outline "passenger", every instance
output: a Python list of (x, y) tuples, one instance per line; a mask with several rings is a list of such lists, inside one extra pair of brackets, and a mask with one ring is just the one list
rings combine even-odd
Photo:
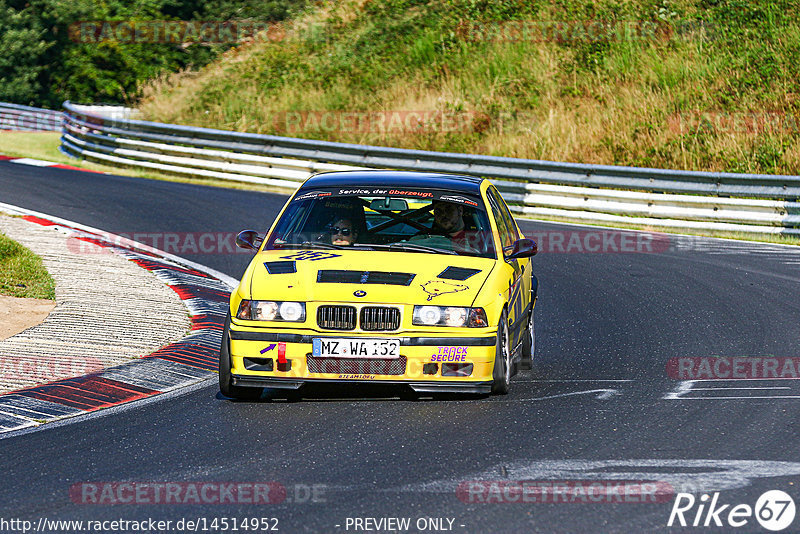
[(331, 231), (331, 242), (333, 245), (344, 246), (352, 246), (356, 241), (358, 233), (354, 226), (349, 218), (339, 218), (332, 224)]
[(464, 209), (461, 205), (448, 202), (437, 201), (433, 201), (433, 206), (434, 222), (430, 233), (434, 235), (444, 235), (450, 239), (455, 249), (464, 250), (469, 249), (464, 220)]

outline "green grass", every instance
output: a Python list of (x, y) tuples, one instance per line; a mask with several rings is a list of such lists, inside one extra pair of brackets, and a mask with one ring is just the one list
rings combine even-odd
[[(13, 157), (25, 157), (44, 160), (64, 164), (78, 166), (81, 162), (65, 155), (58, 150), (60, 143), (60, 132), (0, 132), (0, 154)], [(84, 162), (82, 168), (104, 172), (114, 170), (107, 167)]]
[(55, 300), (55, 285), (54, 281), (43, 265), (42, 259), (23, 246), (0, 233), (0, 294), (15, 297), (33, 298)]
[[(258, 42), (233, 49), (207, 67), (152, 81), (143, 88), (143, 99), (137, 104), (151, 120), (260, 133), (286, 134), (281, 115), (288, 111), (422, 111), (463, 112), (479, 117), (457, 131), (421, 130), (366, 131), (355, 128), (325, 128), (316, 123), (304, 124), (287, 135), (305, 138), (562, 161), (715, 171), (800, 174), (800, 25), (798, 0), (534, 0), (389, 0), (378, 2), (361, 0), (319, 1), (293, 21), (298, 35), (277, 43)], [(650, 25), (663, 31), (650, 37), (610, 33), (610, 39), (592, 41), (586, 38), (509, 40), (490, 39), (464, 29), (501, 27), (513, 20), (538, 23), (567, 21), (616, 25)], [(708, 124), (697, 117), (734, 116), (734, 128), (725, 119)], [(746, 123), (757, 115), (755, 131)]]

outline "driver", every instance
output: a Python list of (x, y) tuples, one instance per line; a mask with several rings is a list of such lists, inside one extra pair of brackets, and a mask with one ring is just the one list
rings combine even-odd
[(343, 246), (350, 246), (355, 243), (358, 234), (350, 218), (338, 218), (333, 223), (330, 230), (331, 243), (334, 245)]

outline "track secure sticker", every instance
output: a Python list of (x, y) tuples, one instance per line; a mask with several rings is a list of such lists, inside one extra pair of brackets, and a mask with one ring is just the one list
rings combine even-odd
[(468, 347), (464, 346), (458, 347), (440, 346), (438, 349), (438, 353), (431, 356), (431, 362), (465, 362), (465, 359), (468, 354)]
[(428, 294), (427, 301), (430, 301), (434, 298), (444, 294), (459, 292), (469, 289), (469, 286), (461, 284), (456, 284), (439, 280), (433, 280), (425, 283), (426, 284), (421, 284), (422, 289)]

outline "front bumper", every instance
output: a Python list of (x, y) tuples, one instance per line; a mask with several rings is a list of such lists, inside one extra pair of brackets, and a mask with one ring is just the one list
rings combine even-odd
[[(408, 386), (418, 393), (460, 393), (487, 394), (491, 392), (492, 382), (463, 382), (449, 381), (445, 382), (437, 381), (385, 380), (380, 380), (380, 384), (399, 385)], [(297, 390), (308, 383), (337, 384), (360, 382), (373, 382), (356, 380), (322, 379), (305, 379), (301, 380), (289, 378), (254, 376), (243, 376), (233, 375), (233, 385), (243, 387), (265, 387), (278, 389)]]
[[(483, 329), (479, 332), (471, 329), (460, 336), (450, 332), (445, 336), (375, 333), (369, 335), (346, 332), (338, 333), (295, 330), (291, 332), (231, 326), (230, 339), (231, 370), (233, 385), (247, 387), (266, 387), (296, 390), (306, 383), (365, 383), (404, 384), (419, 392), (443, 392), (488, 393), (491, 387), (495, 353), (496, 333)], [(312, 339), (317, 338), (359, 338), (391, 338), (400, 340), (400, 358), (383, 360), (366, 358), (322, 358), (313, 356)]]

